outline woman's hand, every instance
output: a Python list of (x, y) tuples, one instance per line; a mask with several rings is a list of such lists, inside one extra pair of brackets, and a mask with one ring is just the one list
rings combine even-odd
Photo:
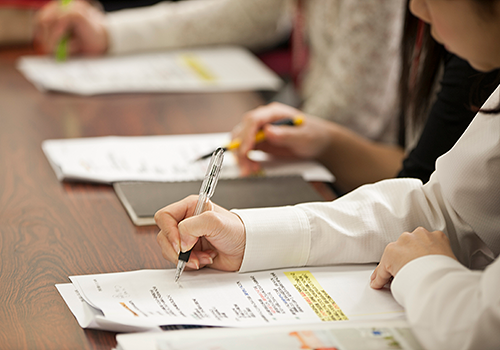
[(430, 232), (424, 228), (419, 227), (411, 233), (407, 232), (403, 233), (398, 240), (387, 245), (381, 259), (380, 263), (374, 271), (371, 277), (371, 287), (375, 289), (380, 289), (390, 281), (392, 277), (396, 275), (402, 267), (411, 261), (417, 258), (428, 255), (445, 255), (456, 259), (453, 253), (447, 236), (442, 231), (436, 231)]
[(92, 56), (104, 54), (108, 48), (108, 37), (107, 30), (105, 26), (105, 17), (104, 13), (86, 1), (78, 0), (62, 6), (59, 1), (52, 1), (45, 6), (36, 14), (34, 31), (35, 35), (35, 40), (44, 52), (50, 53), (54, 52), (59, 42), (64, 35), (69, 35), (68, 50), (71, 55), (75, 55), (79, 54)]
[(224, 271), (237, 271), (241, 265), (245, 248), (245, 229), (243, 223), (237, 215), (221, 207), (209, 202), (208, 209), (198, 216), (192, 216), (196, 207), (198, 196), (192, 195), (176, 203), (170, 205), (158, 211), (155, 215), (155, 220), (160, 229), (157, 239), (165, 259), (177, 264), (179, 252), (193, 248), (186, 268), (197, 269), (207, 266)]
[[(311, 116), (306, 116), (300, 111), (292, 107), (276, 102), (265, 106), (259, 107), (245, 114), (241, 123), (234, 128), (232, 134), (233, 139), (237, 139), (241, 140), (241, 144), (236, 153), (242, 172), (245, 176), (258, 171), (259, 167), (258, 163), (251, 161), (247, 156), (248, 152), (253, 149), (258, 149), (277, 156), (291, 156), (304, 159), (313, 159), (318, 157), (328, 146), (328, 144), (331, 139), (330, 130), (333, 123)], [(302, 124), (294, 127), (286, 126), (277, 126), (269, 124), (287, 118), (293, 118), (300, 116), (304, 119)], [(265, 137), (265, 141), (255, 144), (255, 136), (259, 130), (263, 130)]]

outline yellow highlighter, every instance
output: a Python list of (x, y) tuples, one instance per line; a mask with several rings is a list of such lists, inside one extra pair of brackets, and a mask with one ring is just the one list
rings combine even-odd
[[(55, 51), (55, 55), (56, 61), (61, 62), (65, 61), (67, 59), (68, 55), (68, 47), (69, 35), (65, 34), (61, 39), (58, 44)], [(61, 5), (63, 8), (67, 6), (73, 0), (60, 0)]]
[[(280, 125), (297, 126), (303, 124), (304, 118), (301, 114), (292, 119), (290, 118), (282, 119), (270, 124), (279, 126)], [(237, 149), (241, 144), (241, 139), (233, 139), (227, 146), (223, 147), (224, 151)], [(261, 142), (265, 140), (265, 135), (263, 130), (259, 130), (255, 136), (255, 142), (257, 143)], [(196, 161), (200, 160), (205, 159), (211, 156), (213, 152), (200, 156)]]

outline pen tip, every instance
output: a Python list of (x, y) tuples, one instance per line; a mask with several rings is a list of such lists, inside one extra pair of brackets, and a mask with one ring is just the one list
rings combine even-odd
[(219, 152), (221, 151), (224, 152), (228, 150), (230, 148), (228, 147), (220, 147), (215, 150), (215, 151), (211, 153), (206, 154), (202, 156), (201, 156), (194, 161), (195, 162), (206, 159), (212, 156), (214, 152)]
[(202, 155), (204, 156), (201, 156), (194, 160), (194, 162), (199, 162), (197, 161), (203, 160), (209, 157), (206, 155)]

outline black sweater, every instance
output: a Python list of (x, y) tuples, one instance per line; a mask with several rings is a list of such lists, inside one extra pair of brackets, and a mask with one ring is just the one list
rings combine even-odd
[(452, 54), (446, 54), (444, 73), (440, 83), (441, 87), (436, 100), (431, 109), (419, 140), (417, 144), (404, 161), (402, 170), (398, 173), (398, 177), (411, 177), (421, 179), (424, 183), (428, 181), (430, 176), (435, 169), (435, 162), (438, 157), (450, 150), (469, 125), (476, 113), (470, 109), (471, 103), (480, 108), (497, 86), (498, 82), (499, 71), (497, 70), (487, 73), (481, 73), (475, 70), (465, 61)]

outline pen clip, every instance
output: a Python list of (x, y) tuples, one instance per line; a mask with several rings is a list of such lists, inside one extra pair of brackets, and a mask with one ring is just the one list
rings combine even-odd
[[(214, 193), (219, 177), (222, 165), (225, 148), (218, 147), (213, 153), (199, 193), (199, 196), (195, 210), (194, 216), (201, 214), (204, 210), (207, 203)], [(181, 252), (179, 255), (176, 273), (174, 278), (176, 283), (178, 281), (190, 256), (192, 248), (185, 252)]]
[(195, 215), (198, 215), (204, 211), (205, 206), (208, 201), (213, 195), (219, 178), (223, 160), (224, 154), (224, 149), (219, 146), (213, 153), (204, 179), (199, 193), (199, 199), (195, 211)]

